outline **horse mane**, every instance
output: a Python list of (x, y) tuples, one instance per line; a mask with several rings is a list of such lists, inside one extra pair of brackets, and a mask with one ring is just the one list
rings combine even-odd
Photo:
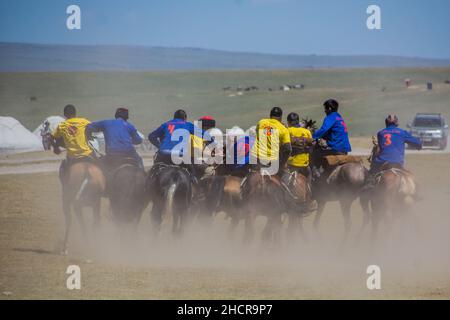
[(304, 127), (305, 128), (311, 131), (311, 132), (315, 132), (318, 128), (317, 126), (317, 122), (314, 120), (310, 118), (303, 118), (302, 121), (301, 121)]

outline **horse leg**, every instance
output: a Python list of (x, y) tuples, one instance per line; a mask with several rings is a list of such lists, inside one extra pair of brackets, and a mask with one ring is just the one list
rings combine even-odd
[(70, 201), (67, 197), (63, 195), (63, 210), (65, 218), (65, 228), (63, 244), (61, 253), (65, 255), (69, 254), (68, 253), (68, 241), (72, 222), (71, 211), (71, 205)]
[(279, 247), (281, 243), (280, 239), (281, 237), (281, 229), (282, 225), (281, 216), (282, 213), (281, 212), (277, 214), (270, 220), (272, 220), (271, 225), (271, 230), (272, 238), (274, 246)]
[(153, 232), (152, 232), (155, 237), (158, 235), (161, 228), (162, 218), (162, 207), (155, 201), (153, 204), (151, 212), (151, 223)]
[(251, 211), (249, 211), (246, 216), (245, 221), (244, 241), (244, 243), (248, 244), (253, 240), (254, 236), (254, 226), (255, 214)]
[(371, 251), (374, 248), (378, 239), (378, 234), (379, 224), (382, 219), (382, 214), (383, 208), (378, 205), (374, 205), (372, 216), (372, 220), (371, 237)]
[(100, 214), (101, 204), (101, 200), (100, 198), (94, 202), (92, 209), (93, 211), (93, 230), (96, 231), (99, 229), (100, 225)]
[(303, 217), (299, 217), (298, 220), (299, 232), (302, 239), (306, 244), (309, 241), (308, 236), (305, 229), (304, 230), (304, 226), (303, 221), (304, 223), (304, 219)]
[(271, 240), (273, 228), (273, 219), (269, 217), (262, 232), (262, 239), (263, 243), (267, 243)]
[(297, 229), (297, 224), (300, 225), (299, 217), (295, 213), (291, 212), (289, 214), (289, 222), (287, 230), (287, 236), (290, 243), (294, 242), (295, 240), (296, 233)]
[(340, 247), (342, 251), (344, 249), (347, 243), (348, 239), (351, 229), (352, 224), (351, 219), (351, 208), (352, 200), (346, 199), (340, 201), (340, 205), (342, 214), (344, 219), (344, 234), (341, 243)]
[(228, 237), (231, 241), (234, 237), (235, 230), (239, 223), (239, 218), (237, 217), (237, 213), (233, 213), (233, 214), (231, 217), (231, 219), (228, 231)]
[(369, 204), (370, 201), (368, 196), (361, 196), (360, 201), (361, 206), (363, 211), (363, 221), (355, 239), (355, 246), (359, 244), (360, 244), (361, 241), (365, 230), (370, 221), (371, 217), (370, 213)]
[(82, 206), (79, 202), (75, 202), (74, 206), (74, 210), (82, 232), (83, 238), (84, 241), (88, 240), (88, 236), (89, 236), (84, 220), (82, 212)]
[(172, 233), (174, 236), (178, 236), (180, 235), (181, 225), (181, 216), (180, 212), (177, 211), (172, 213), (173, 217), (172, 222)]
[(317, 211), (313, 224), (315, 230), (317, 235), (320, 237), (320, 233), (319, 228), (320, 224), (320, 220), (324, 210), (326, 202), (322, 200), (319, 200), (318, 202), (318, 206)]

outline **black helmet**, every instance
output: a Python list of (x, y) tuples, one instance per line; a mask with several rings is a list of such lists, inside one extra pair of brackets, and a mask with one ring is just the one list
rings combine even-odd
[(271, 117), (281, 118), (283, 114), (283, 112), (281, 108), (279, 107), (274, 107), (271, 109), (270, 116)]
[(75, 117), (76, 115), (76, 109), (74, 105), (70, 104), (68, 105), (66, 105), (64, 109), (64, 115), (66, 118)]
[(396, 115), (392, 115), (390, 114), (385, 120), (386, 127), (393, 125), (397, 127), (399, 125), (399, 121), (397, 116)]
[(337, 112), (339, 107), (339, 103), (335, 100), (334, 99), (330, 99), (326, 101), (325, 101), (323, 105), (324, 106), (327, 113), (327, 114), (333, 112)]
[(174, 119), (178, 119), (185, 120), (187, 119), (187, 115), (185, 111), (181, 109), (179, 110), (177, 110), (174, 114)]
[(121, 107), (116, 110), (115, 117), (116, 119), (121, 118), (126, 121), (129, 119), (129, 110), (127, 108)]
[(293, 124), (299, 124), (299, 115), (297, 113), (293, 112), (294, 113), (290, 113), (287, 117), (287, 119), (288, 123)]

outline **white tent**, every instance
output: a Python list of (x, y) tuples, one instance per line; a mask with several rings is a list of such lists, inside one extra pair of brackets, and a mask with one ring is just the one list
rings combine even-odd
[(47, 121), (50, 125), (50, 132), (54, 132), (54, 131), (61, 122), (65, 121), (65, 119), (63, 117), (59, 116), (48, 116), (50, 117), (46, 118), (44, 122), (42, 123), (34, 130), (33, 134), (37, 136), (40, 140), (41, 138), (41, 131), (44, 127), (44, 125)]
[(21, 152), (30, 151), (43, 150), (42, 141), (27, 129), (18, 121), (11, 117), (0, 117), (0, 152)]

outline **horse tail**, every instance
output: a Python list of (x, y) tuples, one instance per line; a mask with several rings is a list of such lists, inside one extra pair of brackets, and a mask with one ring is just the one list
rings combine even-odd
[(400, 181), (399, 192), (404, 198), (405, 205), (406, 204), (412, 204), (414, 203), (414, 199), (417, 192), (417, 187), (413, 175), (404, 171), (400, 171)]
[(169, 187), (166, 192), (166, 198), (165, 196), (166, 202), (165, 213), (167, 220), (170, 226), (170, 224), (173, 219), (173, 211), (175, 194), (177, 190), (177, 183), (172, 183)]
[(75, 199), (77, 201), (79, 201), (83, 192), (88, 184), (90, 179), (89, 175), (85, 174), (85, 177), (81, 185), (76, 194)]

